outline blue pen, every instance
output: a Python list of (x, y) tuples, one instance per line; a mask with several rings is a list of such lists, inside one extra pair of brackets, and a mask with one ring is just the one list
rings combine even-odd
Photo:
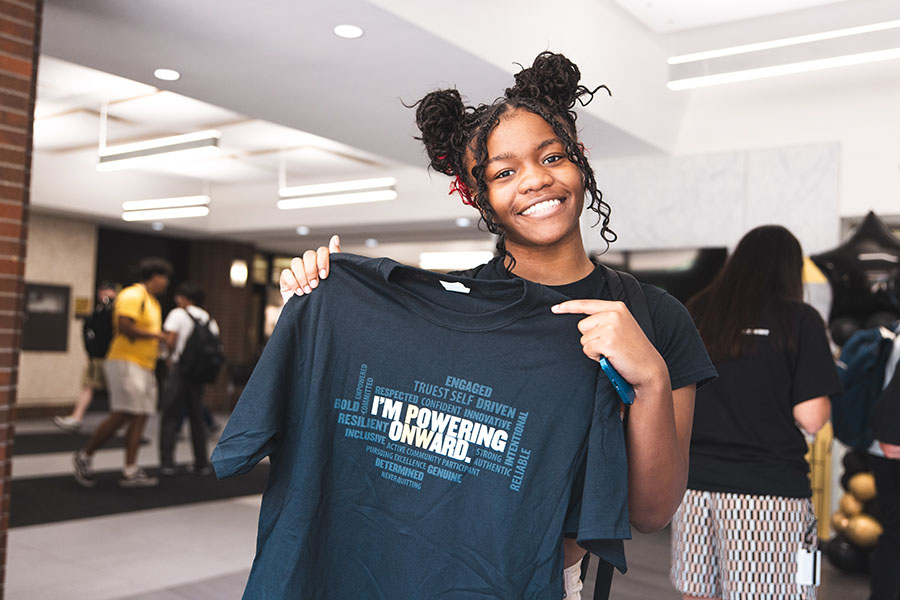
[(623, 378), (609, 362), (605, 356), (601, 356), (598, 361), (602, 369), (606, 374), (612, 385), (624, 403), (629, 405), (633, 403), (635, 398), (635, 393), (632, 385)]

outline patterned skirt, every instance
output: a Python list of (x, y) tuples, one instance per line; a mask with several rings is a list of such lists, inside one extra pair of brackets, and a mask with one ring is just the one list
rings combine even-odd
[(816, 519), (809, 499), (698, 491), (689, 489), (672, 521), (672, 554), (670, 579), (678, 591), (686, 595), (734, 600), (816, 600), (816, 586), (798, 584), (798, 551), (817, 548)]

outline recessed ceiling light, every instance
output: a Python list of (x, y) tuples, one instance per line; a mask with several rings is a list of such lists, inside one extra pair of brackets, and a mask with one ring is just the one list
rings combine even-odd
[(361, 37), (364, 32), (360, 27), (353, 25), (343, 24), (341, 25), (335, 26), (333, 30), (336, 35), (342, 38), (349, 39), (353, 39)]
[(154, 76), (158, 79), (166, 81), (175, 81), (180, 78), (180, 74), (177, 70), (163, 68), (159, 68), (154, 71)]
[(368, 248), (374, 248), (378, 246), (378, 240), (373, 238), (369, 238), (365, 240), (365, 246)]
[(165, 225), (161, 222), (153, 222), (151, 225), (151, 229), (154, 231), (162, 231), (165, 227)]
[(465, 217), (461, 217), (454, 220), (456, 226), (463, 228), (468, 227), (472, 224), (471, 219)]
[(296, 233), (301, 236), (306, 236), (310, 234), (310, 228), (306, 226), (298, 226), (296, 229)]

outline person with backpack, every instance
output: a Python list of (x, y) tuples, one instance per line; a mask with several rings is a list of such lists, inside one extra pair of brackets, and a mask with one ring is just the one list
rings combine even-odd
[[(450, 190), (478, 211), (487, 229), (497, 235), (498, 258), (463, 275), (485, 280), (524, 280), (546, 285), (570, 300), (559, 303), (552, 312), (586, 315), (571, 332), (573, 343), (580, 343), (584, 354), (596, 361), (604, 356), (636, 392), (625, 427), (628, 480), (628, 517), (632, 526), (645, 533), (666, 526), (681, 499), (687, 475), (690, 428), (696, 387), (716, 375), (687, 310), (674, 298), (656, 287), (640, 284), (640, 300), (647, 304), (650, 323), (646, 334), (604, 267), (593, 264), (585, 249), (579, 222), (585, 212), (600, 225), (600, 236), (609, 244), (617, 238), (609, 226), (610, 206), (603, 199), (584, 148), (577, 138), (575, 103), (590, 101), (594, 94), (580, 83), (579, 67), (561, 54), (544, 52), (515, 76), (515, 82), (498, 101), (488, 105), (466, 106), (456, 89), (433, 91), (416, 103), (416, 120), (432, 168), (452, 178)], [(328, 246), (298, 256), (281, 275), (281, 289), (285, 296), (311, 294), (330, 273), (329, 253), (341, 251), (336, 235)], [(572, 538), (562, 539), (564, 595), (569, 600), (581, 598), (581, 562), (586, 552)], [(608, 598), (613, 566), (601, 560), (594, 598)], [(624, 561), (623, 542), (615, 539), (609, 546)], [(498, 355), (517, 352), (517, 348), (498, 348)], [(547, 402), (564, 402), (563, 398), (548, 398)]]
[(97, 291), (97, 302), (91, 315), (86, 318), (83, 327), (83, 339), (88, 358), (87, 364), (82, 376), (82, 387), (72, 412), (68, 415), (53, 417), (53, 423), (60, 429), (67, 432), (76, 432), (81, 428), (84, 417), (93, 399), (95, 391), (106, 391), (106, 381), (103, 372), (104, 360), (112, 340), (113, 332), (112, 313), (116, 292), (112, 284), (103, 281)]
[(217, 323), (202, 306), (205, 300), (205, 293), (197, 284), (186, 282), (179, 286), (175, 294), (176, 308), (169, 312), (163, 325), (163, 330), (170, 350), (168, 372), (163, 389), (160, 430), (160, 474), (167, 476), (175, 475), (177, 471), (174, 454), (176, 439), (185, 415), (189, 418), (194, 459), (191, 471), (199, 475), (211, 474), (211, 469), (207, 447), (207, 436), (203, 400), (203, 386), (214, 381), (224, 361), (224, 357)]
[(709, 285), (687, 303), (720, 377), (698, 392), (695, 406), (687, 492), (672, 522), (670, 581), (685, 599), (742, 597), (812, 600), (817, 595), (813, 567), (817, 554), (816, 519), (813, 513), (805, 433), (814, 434), (829, 420), (830, 396), (841, 389), (822, 319), (815, 309), (803, 302), (801, 245), (785, 227), (771, 225), (754, 228), (742, 238), (723, 269)]
[(124, 468), (118, 484), (122, 487), (148, 487), (158, 484), (158, 479), (147, 474), (137, 463), (140, 446), (147, 419), (156, 412), (158, 397), (155, 369), (160, 343), (166, 341), (161, 329), (162, 321), (161, 310), (157, 297), (165, 292), (173, 269), (167, 261), (159, 258), (146, 258), (138, 264), (139, 282), (120, 290), (113, 307), (114, 335), (103, 367), (109, 391), (111, 413), (95, 429), (85, 445), (73, 458), (75, 479), (82, 487), (93, 487), (97, 484), (92, 469), (92, 457), (122, 426), (127, 426)]
[(872, 466), (877, 492), (875, 499), (883, 531), (878, 540), (871, 562), (871, 600), (900, 600), (900, 545), (900, 336), (894, 340), (885, 370), (884, 387), (874, 408), (871, 420), (873, 444), (869, 449), (869, 461)]

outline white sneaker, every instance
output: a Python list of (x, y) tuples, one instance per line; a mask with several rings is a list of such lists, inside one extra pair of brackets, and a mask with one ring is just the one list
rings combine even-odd
[(92, 472), (91, 465), (91, 458), (79, 451), (73, 456), (74, 472), (74, 476), (78, 484), (86, 488), (93, 488), (96, 484), (96, 480)]
[(53, 423), (60, 429), (67, 432), (77, 432), (81, 427), (81, 422), (70, 416), (55, 416), (53, 419)]
[(157, 477), (151, 477), (142, 469), (138, 468), (134, 473), (129, 474), (124, 471), (118, 482), (119, 486), (127, 488), (134, 487), (149, 487), (156, 486), (159, 481)]

